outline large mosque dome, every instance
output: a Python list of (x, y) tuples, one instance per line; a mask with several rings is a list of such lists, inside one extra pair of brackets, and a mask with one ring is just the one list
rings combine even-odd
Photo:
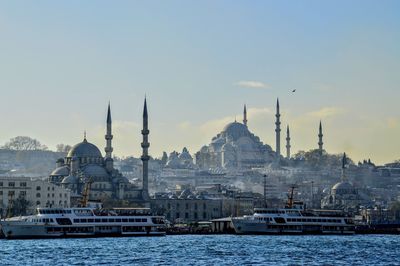
[(102, 157), (102, 155), (99, 149), (93, 144), (88, 142), (85, 137), (83, 141), (84, 142), (79, 143), (72, 147), (67, 156), (67, 157), (71, 158), (75, 156), (75, 157), (80, 158), (98, 158)]
[(343, 181), (336, 184), (332, 187), (332, 194), (338, 195), (351, 194), (355, 194), (356, 192), (356, 190), (350, 182), (346, 181)]
[(222, 134), (224, 134), (229, 137), (233, 139), (233, 140), (237, 140), (242, 137), (251, 135), (246, 125), (239, 123), (235, 121), (235, 122), (230, 123), (223, 128)]

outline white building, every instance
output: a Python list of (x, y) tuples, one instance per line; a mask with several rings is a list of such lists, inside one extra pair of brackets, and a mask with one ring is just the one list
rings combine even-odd
[(16, 200), (22, 197), (30, 203), (27, 210), (28, 213), (33, 213), (36, 207), (70, 207), (70, 190), (58, 186), (38, 179), (34, 180), (27, 177), (0, 177), (0, 214), (4, 215), (7, 210), (10, 200)]

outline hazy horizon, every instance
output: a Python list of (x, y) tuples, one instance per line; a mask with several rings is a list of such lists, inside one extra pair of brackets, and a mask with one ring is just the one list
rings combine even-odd
[(324, 131), (324, 148), (330, 153), (347, 153), (355, 161), (371, 158), (375, 163), (385, 163), (400, 159), (400, 112), (398, 107), (400, 76), (398, 72), (400, 65), (400, 30), (400, 1), (336, 1), (278, 2), (262, 1), (242, 2), (220, 1), (185, 2), (181, 1), (119, 1), (51, 2), (10, 1), (0, 3), (0, 60), (1, 122), (0, 145), (19, 135), (29, 136), (37, 139), (53, 150), (58, 143), (73, 145), (81, 141), (85, 129), (89, 141), (97, 145), (104, 154), (107, 103), (111, 101), (115, 156), (140, 155), (142, 107), (145, 93), (148, 100), (150, 135), (150, 155), (160, 157), (163, 151), (181, 151), (184, 146), (193, 154), (220, 132), (227, 123), (242, 120), (243, 105), (247, 104), (249, 129), (275, 150), (275, 101), (279, 97), (281, 106), (282, 148), (285, 144), (285, 130), (288, 123), (291, 129), (292, 153), (317, 148), (318, 123), (322, 120)]

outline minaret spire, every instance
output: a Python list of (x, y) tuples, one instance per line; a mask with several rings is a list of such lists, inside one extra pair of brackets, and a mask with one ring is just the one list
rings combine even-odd
[(323, 145), (324, 143), (323, 142), (322, 123), (320, 120), (319, 129), (318, 139), (319, 138), (318, 144), (319, 148), (318, 150), (320, 155), (322, 155), (323, 151)]
[(286, 158), (289, 159), (290, 159), (291, 155), (290, 150), (291, 149), (290, 140), (291, 140), (290, 135), (289, 125), (287, 125), (287, 130), (286, 134), (287, 132), (286, 141)]
[(276, 136), (276, 154), (279, 160), (281, 154), (280, 145), (280, 134), (281, 130), (280, 125), (281, 125), (280, 118), (280, 113), (279, 98), (277, 98), (276, 109), (276, 123), (275, 121), (276, 129), (275, 128)]
[(144, 101), (143, 118), (143, 128), (141, 132), (143, 136), (143, 141), (141, 144), (142, 150), (142, 154), (141, 158), (143, 165), (143, 197), (144, 199), (148, 199), (149, 195), (148, 188), (148, 162), (150, 158), (148, 154), (148, 149), (150, 145), (148, 141), (149, 130), (148, 127), (148, 118), (147, 105), (147, 101), (146, 96)]
[(108, 107), (106, 125), (106, 136), (105, 134), (106, 144), (105, 150), (106, 154), (106, 158), (112, 158), (112, 150), (113, 152), (112, 143), (113, 136), (112, 133), (112, 125), (111, 112), (110, 103), (109, 101)]
[(247, 128), (247, 121), (248, 123), (247, 116), (247, 111), (246, 104), (244, 105), (243, 118), (243, 123)]
[(344, 153), (342, 159), (342, 172), (341, 181), (343, 182), (347, 181), (345, 180), (347, 179), (345, 174), (345, 170), (347, 166), (347, 158), (346, 153)]

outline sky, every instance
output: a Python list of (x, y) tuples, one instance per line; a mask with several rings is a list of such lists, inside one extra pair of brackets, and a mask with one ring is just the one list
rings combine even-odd
[(104, 152), (104, 139), (107, 105), (110, 100), (112, 109), (114, 154), (118, 156), (140, 155), (141, 121), (144, 95), (148, 97), (151, 155), (158, 158), (165, 151), (169, 152), (187, 147), (191, 153), (196, 152), (229, 123), (236, 119), (241, 122), (244, 103), (248, 108), (249, 129), (264, 142), (275, 148), (274, 117), (276, 98), (280, 98), (282, 127), (291, 126), (292, 152), (317, 148), (319, 120), (323, 124), (325, 149), (330, 153), (347, 152), (354, 161), (371, 158), (375, 163), (386, 163), (400, 158), (400, 71), (400, 1), (175, 1), (0, 1), (0, 146), (11, 138), (20, 135), (36, 138), (51, 149), (60, 143), (72, 145), (82, 141), (85, 129), (89, 141), (95, 144)]

